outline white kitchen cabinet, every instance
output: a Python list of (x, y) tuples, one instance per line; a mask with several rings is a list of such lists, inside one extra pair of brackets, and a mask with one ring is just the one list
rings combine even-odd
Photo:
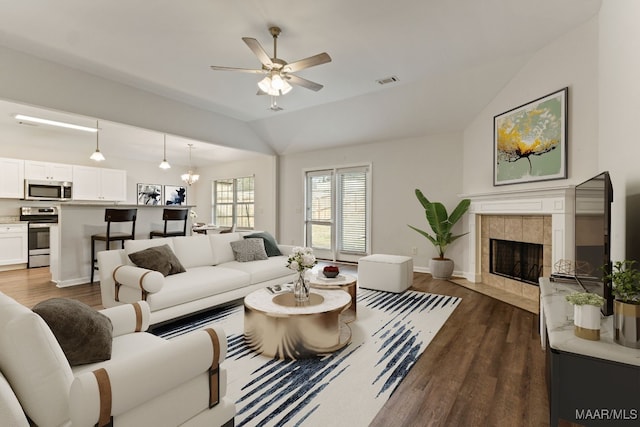
[(73, 173), (74, 178), (73, 185), (73, 200), (98, 201), (126, 201), (126, 171), (124, 170), (101, 168), (81, 166), (73, 166)]
[(28, 261), (28, 233), (27, 224), (0, 224), (0, 265), (26, 264)]
[(25, 170), (24, 175), (26, 179), (40, 180), (45, 181), (66, 181), (70, 182), (73, 181), (73, 165), (37, 161), (25, 160), (24, 167)]
[(19, 199), (24, 197), (24, 160), (18, 159), (0, 158), (0, 198), (14, 198)]

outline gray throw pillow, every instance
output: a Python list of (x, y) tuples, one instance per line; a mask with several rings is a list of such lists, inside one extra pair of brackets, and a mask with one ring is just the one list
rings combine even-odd
[(32, 311), (39, 315), (47, 324), (55, 336), (71, 366), (100, 362), (111, 358), (113, 325), (108, 317), (85, 304), (78, 301), (64, 298), (53, 298), (42, 302), (33, 307)]
[(160, 272), (165, 276), (184, 272), (186, 271), (174, 253), (168, 245), (164, 243), (164, 245), (153, 247), (140, 251), (129, 254), (129, 257), (134, 264), (139, 267)]
[(233, 251), (235, 260), (239, 262), (247, 262), (257, 260), (265, 260), (269, 258), (266, 253), (263, 239), (257, 238), (248, 239), (235, 241), (230, 243)]
[(254, 238), (259, 238), (263, 239), (264, 243), (265, 250), (268, 257), (277, 256), (283, 255), (279, 249), (276, 241), (274, 237), (270, 233), (266, 232), (260, 232), (244, 236), (245, 239)]

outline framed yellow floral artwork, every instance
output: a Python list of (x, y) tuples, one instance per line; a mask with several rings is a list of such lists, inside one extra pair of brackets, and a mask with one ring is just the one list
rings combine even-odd
[(567, 179), (567, 125), (568, 87), (555, 92), (510, 110), (494, 117), (494, 186), (546, 180)]

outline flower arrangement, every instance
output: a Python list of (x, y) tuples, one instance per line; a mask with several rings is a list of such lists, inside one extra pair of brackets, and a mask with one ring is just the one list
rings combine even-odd
[(300, 273), (304, 273), (308, 269), (313, 268), (317, 263), (316, 257), (313, 253), (313, 249), (308, 247), (294, 247), (291, 254), (289, 256), (287, 262), (287, 267)]
[(597, 294), (585, 292), (577, 292), (566, 296), (565, 297), (568, 302), (574, 305), (590, 305), (598, 307), (601, 307), (605, 302), (604, 298)]

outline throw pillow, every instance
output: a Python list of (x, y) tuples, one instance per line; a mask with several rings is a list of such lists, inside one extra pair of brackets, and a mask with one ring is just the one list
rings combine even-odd
[(45, 321), (55, 336), (71, 366), (103, 361), (111, 359), (113, 325), (108, 317), (85, 304), (78, 301), (64, 298), (53, 298), (37, 304), (32, 310)]
[(265, 260), (269, 258), (266, 253), (263, 239), (257, 238), (252, 239), (248, 239), (235, 241), (230, 243), (233, 251), (235, 260), (239, 262), (245, 262), (257, 260)]
[(258, 232), (260, 233), (255, 233), (244, 236), (245, 239), (252, 238), (259, 238), (263, 239), (264, 243), (265, 250), (268, 257), (277, 256), (281, 256), (282, 254), (278, 247), (277, 243), (274, 237), (270, 233), (266, 232)]
[(132, 253), (128, 255), (132, 262), (139, 267), (160, 272), (165, 276), (185, 272), (185, 269), (169, 246), (165, 244), (160, 246), (153, 247), (140, 251)]

